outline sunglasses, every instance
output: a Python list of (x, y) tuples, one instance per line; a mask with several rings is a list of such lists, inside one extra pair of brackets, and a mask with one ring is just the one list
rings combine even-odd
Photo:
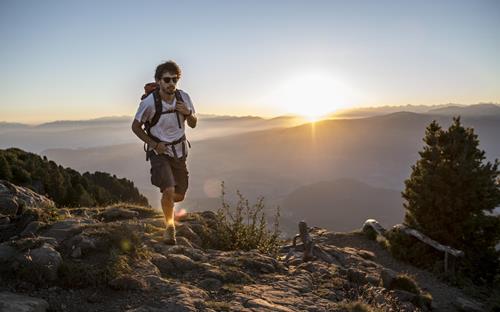
[(176, 82), (180, 79), (177, 77), (163, 77), (160, 79), (162, 79), (164, 83), (170, 83), (171, 80), (174, 83), (178, 83)]

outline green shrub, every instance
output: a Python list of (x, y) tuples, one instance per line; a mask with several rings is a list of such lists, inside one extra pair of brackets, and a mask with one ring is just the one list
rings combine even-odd
[(392, 229), (387, 232), (386, 236), (389, 242), (389, 250), (394, 258), (411, 263), (416, 266), (433, 271), (436, 273), (442, 273), (443, 271), (444, 265), (442, 261), (443, 255), (438, 251), (415, 238), (402, 233), (397, 229)]
[(414, 303), (418, 306), (427, 310), (431, 310), (432, 302), (433, 298), (431, 294), (428, 292), (421, 292)]
[(418, 286), (413, 277), (408, 274), (398, 274), (393, 280), (390, 286), (391, 289), (397, 289), (402, 290), (416, 294), (420, 294), (420, 290)]
[(385, 237), (380, 235), (377, 235), (376, 240), (377, 243), (383, 248), (387, 250), (390, 250), (390, 244), (389, 240)]
[(366, 237), (371, 240), (376, 240), (377, 236), (378, 236), (376, 231), (373, 228), (369, 226), (365, 226), (362, 230), (363, 234), (365, 234)]
[(236, 205), (232, 206), (226, 201), (225, 196), (224, 182), (221, 183), (221, 189), (222, 207), (217, 210), (217, 220), (215, 226), (214, 233), (210, 235), (209, 248), (213, 248), (223, 250), (242, 250), (247, 251), (256, 249), (263, 253), (276, 255), (280, 247), (279, 233), (280, 235), (279, 222), (280, 212), (278, 206), (274, 219), (274, 226), (273, 231), (268, 230), (264, 208), (264, 201), (263, 196), (259, 198), (256, 204), (250, 205), (249, 201), (237, 190), (238, 200)]

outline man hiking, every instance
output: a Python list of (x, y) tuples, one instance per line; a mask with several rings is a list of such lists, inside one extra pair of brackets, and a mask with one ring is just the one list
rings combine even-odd
[(151, 83), (145, 86), (146, 93), (143, 97), (132, 124), (132, 131), (147, 145), (146, 152), (146, 160), (150, 159), (151, 165), (150, 171), (152, 184), (160, 188), (162, 194), (161, 203), (166, 223), (165, 243), (176, 245), (174, 214), (174, 202), (179, 202), (183, 200), (188, 187), (188, 172), (186, 164), (187, 150), (185, 132), (185, 121), (192, 129), (197, 125), (197, 119), (192, 101), (187, 93), (175, 87), (181, 76), (180, 67), (173, 61), (168, 61), (157, 66), (155, 73), (155, 84)]

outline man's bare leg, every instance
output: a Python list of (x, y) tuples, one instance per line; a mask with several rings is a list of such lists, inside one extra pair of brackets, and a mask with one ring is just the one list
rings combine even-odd
[(166, 225), (167, 227), (171, 225), (174, 226), (174, 207), (175, 191), (174, 187), (169, 187), (165, 189), (164, 189), (161, 200), (162, 209), (164, 214), (165, 220)]
[(161, 201), (163, 213), (164, 213), (165, 221), (167, 227), (170, 225), (175, 226), (174, 219), (174, 213), (175, 215), (174, 207), (174, 203), (183, 201), (185, 196), (184, 194), (180, 194), (176, 193), (174, 187), (169, 187), (164, 190)]

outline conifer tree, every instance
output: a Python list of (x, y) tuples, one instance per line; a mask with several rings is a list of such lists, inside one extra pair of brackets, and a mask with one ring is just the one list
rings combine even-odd
[(495, 246), (500, 242), (500, 217), (489, 214), (500, 205), (500, 183), (498, 167), (500, 163), (495, 159), (494, 163), (486, 162), (485, 152), (479, 149), (479, 140), (472, 128), (464, 128), (461, 124), (460, 117), (456, 117), (447, 131), (443, 130), (435, 120), (426, 129), (424, 140), (425, 146), (419, 153), (421, 157), (412, 168), (411, 177), (404, 182), (406, 187), (402, 194), (405, 201), (404, 206), (406, 210), (405, 219), (405, 224), (422, 232), (440, 243), (466, 251), (466, 261), (470, 266), (470, 270), (493, 270), (492, 275), (498, 267), (498, 254), (495, 250)]

